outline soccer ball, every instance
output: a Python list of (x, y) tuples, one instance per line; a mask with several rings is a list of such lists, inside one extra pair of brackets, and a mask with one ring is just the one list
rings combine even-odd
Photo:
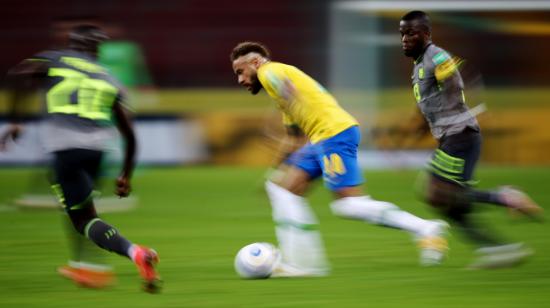
[(269, 243), (252, 243), (240, 249), (236, 256), (234, 264), (236, 272), (241, 278), (250, 279), (257, 279), (268, 278), (271, 274), (273, 269), (279, 260), (280, 256), (279, 250), (273, 245)]

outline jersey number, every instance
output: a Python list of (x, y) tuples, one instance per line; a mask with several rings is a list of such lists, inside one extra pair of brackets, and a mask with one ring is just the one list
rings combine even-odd
[(346, 169), (343, 162), (342, 158), (337, 154), (334, 153), (329, 156), (323, 156), (323, 167), (324, 171), (328, 176), (333, 177), (337, 175), (342, 175), (346, 173)]
[[(49, 76), (56, 77), (63, 77), (63, 80), (58, 83), (47, 92), (47, 101), (48, 113), (53, 113), (76, 114), (81, 117), (97, 120), (110, 120), (111, 108), (118, 92), (117, 88), (104, 80), (90, 78), (85, 74), (71, 69), (63, 68), (51, 68), (48, 73)], [(72, 103), (72, 95), (76, 95), (76, 103)]]

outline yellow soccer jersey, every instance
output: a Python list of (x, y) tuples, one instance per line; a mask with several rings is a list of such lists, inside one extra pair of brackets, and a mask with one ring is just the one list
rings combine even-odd
[(312, 143), (332, 137), (352, 126), (358, 125), (358, 122), (340, 106), (333, 96), (328, 93), (324, 88), (313, 79), (297, 68), (293, 66), (275, 62), (268, 62), (258, 69), (258, 78), (268, 95), (275, 100), (278, 106), (283, 112), (283, 116), (284, 124), (288, 125), (295, 124), (306, 134)]

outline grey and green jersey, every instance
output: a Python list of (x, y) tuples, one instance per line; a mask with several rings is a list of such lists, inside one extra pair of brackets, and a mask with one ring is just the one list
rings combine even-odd
[(463, 81), (451, 56), (444, 50), (431, 43), (414, 63), (412, 79), (414, 95), (418, 106), (428, 123), (434, 137), (439, 140), (443, 137), (459, 133), (467, 127), (471, 127), (475, 130), (480, 130), (476, 118), (470, 113), (466, 104), (463, 90), (464, 86)]
[(46, 150), (50, 152), (76, 148), (98, 150), (104, 150), (107, 144), (113, 137), (115, 133), (113, 118), (113, 104), (117, 104), (123, 101), (122, 87), (106, 70), (87, 54), (71, 50), (60, 50), (39, 53), (29, 60), (34, 61), (42, 61), (47, 63), (47, 76), (44, 84), (47, 115), (43, 124), (43, 139)]

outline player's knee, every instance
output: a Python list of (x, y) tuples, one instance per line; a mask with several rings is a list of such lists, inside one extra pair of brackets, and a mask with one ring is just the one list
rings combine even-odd
[(79, 217), (72, 216), (69, 214), (70, 219), (73, 226), (76, 231), (81, 234), (84, 235), (85, 226), (90, 220)]
[(463, 189), (458, 184), (447, 183), (440, 180), (432, 180), (427, 190), (426, 195), (426, 201), (431, 205), (435, 207), (445, 207), (452, 206), (458, 202)]
[(291, 192), (284, 188), (280, 185), (270, 180), (267, 180), (264, 185), (266, 191), (270, 199), (274, 199), (287, 198)]
[(444, 215), (454, 220), (460, 221), (463, 216), (468, 214), (471, 210), (471, 205), (466, 192), (466, 188), (458, 185), (446, 184), (438, 185), (440, 184), (431, 185), (427, 195), (427, 203), (429, 204)]
[[(303, 196), (307, 190), (309, 186), (310, 180), (309, 174), (303, 170), (292, 166), (287, 167), (278, 169), (272, 173), (267, 182), (270, 182), (296, 195)], [(277, 176), (273, 176), (274, 173)]]
[(290, 186), (283, 183), (274, 182), (269, 180), (267, 180), (264, 185), (267, 193), (270, 198), (275, 197), (283, 197), (288, 198), (293, 196), (297, 197), (302, 198), (304, 188), (302, 186), (304, 185), (294, 185)]
[(334, 215), (344, 218), (363, 220), (367, 220), (376, 223), (380, 223), (385, 211), (398, 209), (398, 207), (392, 203), (374, 200), (366, 196), (362, 196), (360, 197), (349, 197), (336, 200), (331, 203), (331, 209)]
[(272, 206), (273, 211), (272, 215), (275, 220), (291, 221), (306, 224), (318, 224), (317, 219), (304, 198), (291, 192), (280, 186), (270, 181), (266, 181), (265, 187)]
[(427, 192), (426, 193), (424, 197), (426, 203), (435, 208), (441, 208), (447, 206), (445, 203), (445, 198), (441, 198), (443, 197), (437, 192), (431, 190)]
[(77, 210), (72, 211), (70, 210), (67, 212), (73, 226), (77, 232), (83, 235), (84, 235), (86, 226), (87, 226), (89, 222), (96, 218), (98, 217), (96, 216), (95, 211)]

